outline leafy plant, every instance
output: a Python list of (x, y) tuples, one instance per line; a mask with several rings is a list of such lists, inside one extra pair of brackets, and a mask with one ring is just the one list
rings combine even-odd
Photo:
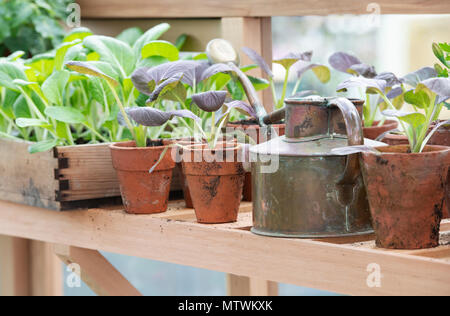
[(66, 7), (74, 1), (68, 0), (2, 0), (0, 3), (0, 33), (0, 56), (7, 54), (10, 52), (23, 51), (26, 56), (30, 56), (40, 54), (45, 52), (60, 44), (64, 36), (64, 31), (62, 25), (67, 16)]
[(448, 78), (449, 76), (450, 62), (450, 44), (448, 43), (433, 43), (432, 48), (435, 55), (439, 60), (441, 64), (435, 64), (435, 69), (439, 76)]
[[(359, 88), (366, 102), (364, 106), (364, 123), (365, 127), (369, 127), (373, 126), (378, 113), (390, 108), (392, 110), (401, 110), (405, 103), (404, 96), (408, 89), (408, 87), (412, 88), (416, 88), (421, 81), (438, 76), (435, 70), (429, 67), (425, 67), (399, 78), (391, 72), (385, 72), (378, 74), (374, 66), (363, 63), (355, 56), (343, 52), (339, 52), (332, 55), (329, 60), (330, 65), (336, 70), (353, 75), (353, 77), (345, 81), (338, 86), (338, 91), (346, 90), (350, 88)], [(379, 126), (383, 125), (386, 118), (384, 118), (380, 121)], [(374, 105), (372, 95), (378, 95), (379, 97), (375, 99)], [(382, 96), (386, 96), (387, 102)]]
[[(65, 36), (63, 42), (56, 50), (25, 60), (21, 59), (21, 52), (0, 60), (0, 136), (21, 139), (38, 142), (30, 147), (30, 152), (44, 151), (58, 145), (70, 145), (82, 143), (110, 142), (128, 139), (140, 131), (130, 130), (118, 124), (116, 117), (121, 108), (132, 106), (138, 101), (139, 93), (133, 86), (130, 76), (137, 66), (150, 60), (154, 63), (167, 61), (164, 57), (147, 55), (144, 59), (142, 51), (171, 27), (164, 23), (151, 29), (130, 41), (131, 45), (115, 38), (93, 35), (91, 31), (85, 28), (75, 29)], [(142, 54), (134, 54), (140, 50)]]
[[(361, 87), (366, 89), (367, 93), (375, 93), (381, 96), (385, 103), (388, 105), (389, 109), (383, 111), (382, 114), (388, 117), (395, 117), (399, 120), (404, 132), (408, 138), (412, 153), (417, 153), (422, 152), (430, 138), (437, 128), (430, 133), (428, 133), (431, 124), (438, 118), (445, 101), (450, 98), (450, 78), (431, 78), (420, 81), (415, 89), (407, 91), (403, 94), (404, 100), (415, 108), (415, 112), (406, 112), (398, 110), (385, 93), (388, 83), (387, 79), (369, 79), (360, 77), (350, 79), (338, 86), (338, 90), (342, 91), (352, 87)], [(417, 73), (424, 73), (424, 71), (420, 71)], [(438, 127), (442, 126), (438, 123)]]
[(283, 58), (275, 60), (272, 62), (282, 65), (286, 71), (281, 98), (277, 98), (274, 82), (274, 75), (266, 61), (255, 51), (249, 48), (243, 48), (244, 53), (258, 65), (268, 77), (272, 92), (274, 104), (277, 108), (283, 107), (287, 92), (287, 86), (290, 72), (294, 65), (298, 66), (297, 75), (298, 78), (293, 91), (292, 90), (292, 95), (294, 95), (298, 92), (303, 74), (310, 70), (311, 70), (322, 83), (327, 83), (330, 79), (330, 69), (326, 66), (311, 62), (313, 52), (295, 53), (290, 53)]

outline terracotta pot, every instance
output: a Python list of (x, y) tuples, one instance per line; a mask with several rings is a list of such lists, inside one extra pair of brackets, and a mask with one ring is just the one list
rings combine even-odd
[(242, 193), (245, 173), (241, 162), (237, 162), (238, 152), (240, 146), (234, 143), (223, 143), (218, 145), (216, 150), (210, 150), (207, 145), (192, 145), (183, 151), (183, 166), (189, 187), (197, 219), (199, 223), (212, 224), (234, 222), (237, 220)]
[(388, 133), (381, 141), (391, 146), (405, 145), (409, 145), (409, 143), (408, 138), (404, 135)]
[[(450, 147), (450, 126), (442, 126), (433, 134), (429, 142), (429, 145), (434, 145), (445, 146)], [(450, 205), (450, 170), (449, 170), (447, 186), (448, 189), (446, 197), (446, 205)], [(443, 218), (445, 219), (450, 218), (450, 212), (448, 208), (449, 207), (444, 207)], [(430, 128), (430, 130), (434, 129), (435, 125), (434, 123)]]
[(373, 127), (364, 127), (363, 129), (364, 133), (364, 137), (370, 139), (374, 140), (380, 136), (382, 134), (386, 132), (397, 128), (398, 126), (398, 122), (393, 120), (386, 120), (384, 124), (380, 126), (377, 125), (381, 122), (379, 121), (375, 121), (372, 126)]
[(392, 249), (419, 249), (435, 247), (439, 245), (439, 232), (444, 202), (448, 169), (450, 164), (450, 148), (442, 146), (426, 146), (423, 153), (416, 154), (408, 153), (409, 145), (378, 147), (381, 154), (371, 153), (363, 153), (361, 162), (363, 175), (367, 191), (375, 231), (377, 239), (377, 246)]
[(113, 165), (117, 172), (119, 180), (123, 202), (127, 213), (134, 214), (152, 214), (165, 212), (167, 209), (173, 170), (176, 165), (169, 150), (166, 154), (161, 162), (151, 174), (149, 171), (159, 159), (165, 148), (170, 142), (164, 141), (164, 145), (144, 148), (137, 148), (135, 142), (126, 142), (114, 144), (110, 146), (112, 157)]
[[(260, 135), (261, 129), (258, 124), (252, 124), (238, 123), (240, 122), (235, 123), (231, 122), (232, 123), (228, 123), (227, 127), (243, 130), (242, 131), (246, 134), (252, 138), (257, 144), (268, 140), (262, 139), (261, 134)], [(247, 172), (245, 176), (245, 180), (243, 192), (243, 201), (253, 201), (252, 194), (252, 177), (251, 172)], [(279, 136), (284, 136), (285, 132), (286, 124), (276, 124), (272, 125), (277, 131)]]

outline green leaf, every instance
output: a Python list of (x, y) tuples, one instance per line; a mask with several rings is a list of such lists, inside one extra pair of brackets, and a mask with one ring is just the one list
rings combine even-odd
[(416, 130), (421, 126), (426, 123), (426, 116), (421, 113), (416, 112), (412, 113), (408, 113), (396, 110), (388, 110), (381, 112), (385, 115), (391, 117), (395, 117), (405, 122), (411, 126), (414, 130)]
[(36, 73), (37, 77), (37, 81), (41, 83), (45, 81), (52, 73), (54, 69), (55, 61), (55, 55), (53, 54), (42, 54), (36, 56), (30, 61), (25, 64), (27, 66), (32, 68)]
[(54, 69), (58, 71), (63, 69), (64, 60), (67, 53), (70, 48), (82, 42), (80, 39), (77, 39), (71, 42), (67, 42), (62, 44), (57, 48), (54, 63)]
[(331, 77), (331, 73), (329, 68), (323, 65), (315, 65), (312, 69), (313, 72), (316, 76), (322, 83), (326, 83), (330, 81)]
[(159, 56), (153, 56), (148, 58), (140, 60), (136, 68), (152, 68), (168, 62), (170, 61), (167, 58)]
[(143, 31), (138, 27), (133, 27), (123, 31), (122, 33), (117, 36), (117, 39), (122, 41), (126, 43), (131, 46), (133, 46), (138, 39), (143, 35)]
[(87, 37), (93, 35), (92, 31), (90, 29), (83, 27), (79, 27), (81, 28), (76, 28), (70, 31), (69, 34), (66, 35), (63, 41), (65, 43), (72, 42), (76, 40), (83, 40)]
[(0, 86), (16, 91), (18, 91), (17, 86), (12, 81), (16, 79), (27, 80), (27, 78), (25, 74), (21, 68), (20, 68), (15, 64), (11, 62), (0, 62)]
[(63, 99), (64, 91), (69, 81), (70, 75), (69, 71), (62, 70), (54, 72), (43, 84), (42, 87), (42, 91), (45, 96), (48, 100), (54, 104), (63, 106)]
[(179, 36), (176, 40), (175, 45), (179, 51), (181, 51), (185, 44), (188, 38), (189, 37), (185, 34), (183, 34)]
[(429, 94), (422, 90), (416, 92), (413, 90), (406, 92), (404, 95), (404, 99), (407, 103), (415, 106), (422, 109), (427, 108), (430, 104), (430, 99)]
[(434, 55), (440, 60), (443, 64), (444, 65), (448, 67), (447, 61), (446, 60), (445, 55), (440, 45), (436, 43), (433, 43), (432, 47)]
[(119, 72), (123, 78), (129, 77), (134, 70), (136, 62), (136, 58), (132, 50), (128, 44), (114, 38), (103, 36), (99, 36), (95, 35), (85, 38), (84, 43), (83, 41), (84, 46), (96, 52), (100, 55), (100, 60), (111, 64), (115, 68), (119, 70)]
[(260, 91), (265, 89), (269, 87), (270, 85), (270, 84), (267, 80), (259, 78), (254, 77), (252, 76), (248, 76), (248, 77), (253, 85), (257, 91)]
[(157, 25), (146, 32), (137, 40), (133, 47), (133, 50), (136, 57), (140, 57), (141, 55), (142, 48), (148, 43), (152, 41), (157, 40), (165, 33), (170, 29), (170, 25), (166, 23), (162, 23), (162, 24)]
[(15, 117), (30, 118), (32, 117), (28, 106), (27, 102), (23, 96), (24, 95), (20, 95), (16, 100), (14, 104), (13, 105), (13, 110)]
[(47, 107), (45, 110), (45, 114), (50, 117), (54, 119), (65, 123), (74, 124), (81, 124), (85, 122), (86, 122), (86, 118), (78, 109), (67, 107), (57, 106), (53, 106), (55, 107)]
[(38, 119), (30, 118), (18, 118), (16, 121), (17, 126), (22, 128), (31, 127), (46, 127), (51, 126), (47, 121)]
[(78, 62), (74, 61), (66, 64), (66, 67), (72, 70), (80, 73), (97, 77), (102, 78), (106, 80), (112, 84), (114, 86), (116, 86), (120, 83), (112, 77), (106, 74), (99, 69), (99, 65), (104, 65), (106, 70), (107, 66), (103, 63), (87, 62)]
[(175, 46), (169, 42), (165, 41), (152, 41), (144, 46), (142, 50), (142, 57), (143, 59), (148, 58), (154, 56), (159, 56), (167, 58), (170, 61), (175, 61), (179, 59), (179, 52), (176, 46)]
[(41, 152), (45, 152), (50, 150), (57, 146), (59, 142), (60, 141), (55, 139), (53, 140), (48, 140), (36, 143), (32, 145), (28, 148), (29, 153), (32, 154)]

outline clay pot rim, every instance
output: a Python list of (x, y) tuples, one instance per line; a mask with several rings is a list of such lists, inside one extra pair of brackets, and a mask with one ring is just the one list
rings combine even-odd
[[(186, 152), (194, 152), (203, 151), (201, 152), (209, 151), (213, 152), (214, 151), (226, 152), (231, 151), (236, 151), (242, 148), (242, 145), (236, 142), (234, 143), (229, 143), (221, 142), (223, 143), (218, 143), (218, 145), (222, 145), (224, 144), (228, 146), (226, 147), (222, 147), (215, 149), (210, 149), (207, 144), (194, 144), (186, 146), (187, 147), (183, 150)], [(195, 148), (197, 147), (202, 147), (200, 148)]]
[[(136, 142), (134, 141), (129, 141), (119, 142), (109, 145), (110, 149), (118, 150), (122, 150), (126, 151), (126, 150), (130, 151), (134, 151), (139, 150), (137, 151), (152, 150), (160, 150), (165, 148), (169, 146), (174, 142), (170, 140), (158, 139), (160, 140), (152, 140), (155, 141), (162, 141), (164, 145), (162, 146), (142, 147), (136, 147)], [(130, 145), (132, 146), (127, 146)]]
[(398, 121), (392, 120), (387, 120), (384, 122), (386, 123), (381, 126), (379, 126), (375, 125), (381, 121), (374, 121), (372, 126), (368, 127), (364, 127), (364, 129), (374, 129), (385, 128), (391, 126), (395, 128), (397, 125), (398, 127)]
[[(362, 154), (366, 155), (387, 156), (397, 156), (414, 157), (432, 155), (437, 153), (441, 153), (450, 152), (450, 147), (433, 145), (428, 145), (424, 148), (430, 150), (430, 151), (418, 153), (399, 152), (381, 151), (377, 152), (379, 153), (369, 152), (365, 152)], [(406, 152), (410, 147), (409, 145), (396, 145), (394, 146), (375, 147), (374, 149), (379, 150), (388, 150), (397, 148), (398, 149), (405, 149)]]

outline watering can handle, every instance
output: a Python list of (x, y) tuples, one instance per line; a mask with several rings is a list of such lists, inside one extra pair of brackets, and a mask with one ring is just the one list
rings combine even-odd
[[(348, 146), (364, 145), (364, 140), (362, 122), (361, 118), (356, 108), (352, 102), (345, 98), (337, 98), (330, 100), (329, 104), (337, 106), (339, 108), (343, 115), (346, 126), (346, 128), (348, 139)], [(346, 185), (350, 185), (354, 184), (356, 179), (359, 177), (360, 173), (359, 157), (357, 153), (353, 155), (349, 155), (347, 161), (346, 168), (341, 178), (338, 182), (338, 184)]]

